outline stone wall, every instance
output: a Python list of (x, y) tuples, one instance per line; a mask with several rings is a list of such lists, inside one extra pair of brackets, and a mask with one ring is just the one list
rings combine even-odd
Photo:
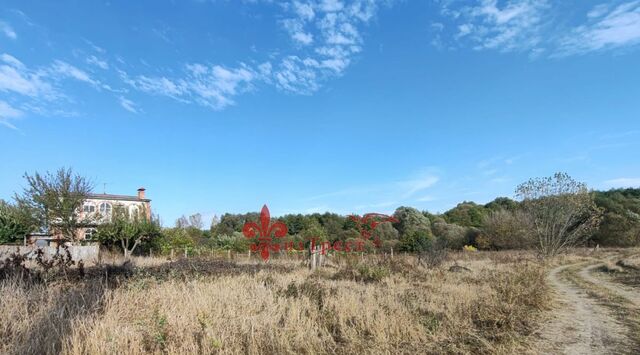
[[(94, 263), (98, 261), (99, 251), (99, 245), (75, 245), (69, 246), (69, 250), (72, 256), (72, 260), (76, 261), (82, 260), (85, 264), (89, 262)], [(27, 246), (0, 245), (0, 260), (2, 260), (18, 250), (21, 254), (34, 253), (36, 249), (42, 249), (44, 252), (46, 257), (49, 258), (56, 254), (56, 247), (46, 246), (39, 247), (31, 245)]]

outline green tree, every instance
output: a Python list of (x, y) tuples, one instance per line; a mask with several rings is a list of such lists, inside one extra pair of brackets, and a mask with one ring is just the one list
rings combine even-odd
[(452, 223), (468, 227), (478, 227), (482, 226), (485, 217), (487, 213), (486, 209), (484, 207), (473, 202), (468, 202), (466, 201), (459, 204), (454, 208), (444, 213), (444, 217), (448, 223)]
[(27, 186), (21, 195), (14, 195), (19, 209), (29, 212), (42, 230), (50, 232), (58, 230), (65, 239), (74, 240), (77, 236), (77, 230), (81, 227), (85, 226), (88, 221), (79, 219), (79, 212), (87, 196), (92, 190), (92, 184), (85, 178), (75, 173), (70, 169), (61, 168), (55, 173), (46, 172), (43, 176), (37, 172), (33, 175), (23, 175), (27, 182)]
[(595, 201), (598, 207), (603, 209), (604, 213), (601, 225), (594, 235), (591, 240), (593, 244), (599, 244), (605, 246), (613, 246), (626, 247), (640, 245), (640, 189), (615, 189), (608, 191), (595, 193)]
[(160, 236), (161, 230), (156, 218), (147, 219), (145, 211), (139, 211), (139, 213), (133, 216), (129, 216), (126, 210), (121, 206), (115, 206), (109, 222), (101, 224), (97, 227), (96, 238), (102, 242), (115, 243), (119, 242), (124, 254), (125, 259), (129, 257), (141, 243)]
[(9, 243), (22, 240), (30, 230), (30, 228), (20, 216), (20, 212), (16, 207), (9, 204), (2, 200), (0, 200), (0, 244)]
[(443, 219), (433, 223), (432, 228), (433, 233), (436, 238), (445, 242), (444, 245), (451, 249), (461, 250), (464, 245), (468, 244), (467, 232), (468, 228), (454, 224), (446, 223)]
[(393, 225), (399, 234), (400, 240), (400, 249), (404, 251), (415, 252), (420, 252), (424, 250), (428, 247), (433, 236), (431, 231), (429, 219), (415, 208), (407, 207), (400, 207), (395, 211), (394, 216), (398, 222), (394, 223)]
[(510, 211), (515, 211), (519, 207), (517, 202), (509, 198), (505, 197), (499, 197), (483, 206), (487, 209), (491, 211), (505, 210)]
[(411, 207), (398, 207), (394, 213), (394, 217), (399, 221), (393, 224), (393, 225), (399, 233), (401, 237), (412, 232), (421, 232), (426, 235), (431, 236), (430, 223), (429, 219), (416, 209)]

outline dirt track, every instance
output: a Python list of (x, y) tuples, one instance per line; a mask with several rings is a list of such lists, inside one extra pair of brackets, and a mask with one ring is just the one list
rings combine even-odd
[(583, 269), (579, 272), (579, 276), (584, 279), (592, 283), (597, 284), (601, 286), (606, 288), (613, 293), (625, 299), (636, 307), (640, 307), (640, 294), (637, 290), (633, 290), (620, 284), (609, 281), (604, 278), (600, 277), (595, 277), (592, 272), (602, 264), (596, 264), (590, 266)]
[(548, 277), (549, 283), (554, 290), (556, 301), (553, 317), (544, 325), (540, 334), (541, 338), (536, 347), (541, 354), (631, 354), (639, 352), (630, 336), (634, 336), (616, 317), (611, 308), (598, 299), (589, 294), (583, 283), (572, 281), (564, 277), (564, 271), (568, 269), (580, 268), (578, 272), (573, 275), (585, 281), (604, 287), (618, 295), (626, 298), (631, 302), (637, 301), (637, 295), (614, 284), (606, 283), (602, 280), (591, 275), (590, 271), (602, 264), (596, 263), (578, 264), (559, 266), (552, 270)]

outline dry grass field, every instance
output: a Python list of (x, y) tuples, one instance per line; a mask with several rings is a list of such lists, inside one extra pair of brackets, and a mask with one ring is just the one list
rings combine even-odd
[(312, 272), (296, 260), (240, 261), (200, 258), (169, 261), (159, 258), (135, 258), (132, 264), (117, 267), (118, 261), (86, 268), (83, 278), (76, 269), (55, 277), (27, 280), (6, 272), (0, 282), (0, 354), (41, 354), (45, 353), (88, 354), (194, 353), (205, 354), (361, 353), (536, 353), (545, 336), (540, 330), (554, 306), (547, 271), (560, 264), (570, 265), (595, 259), (589, 255), (575, 255), (558, 259), (554, 265), (540, 263), (532, 254), (525, 252), (450, 253), (443, 265), (432, 268), (418, 266), (413, 256), (397, 256), (393, 259), (370, 256), (363, 259), (357, 256), (334, 259), (330, 266)]

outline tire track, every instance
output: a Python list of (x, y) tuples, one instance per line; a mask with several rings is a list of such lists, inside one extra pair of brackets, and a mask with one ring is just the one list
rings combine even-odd
[(548, 274), (549, 285), (554, 289), (558, 306), (553, 312), (553, 318), (544, 325), (540, 334), (541, 338), (538, 344), (537, 348), (541, 354), (616, 354), (623, 353), (628, 344), (625, 327), (618, 323), (609, 310), (588, 295), (586, 291), (573, 283), (561, 277), (561, 273), (570, 267), (574, 267), (581, 264), (574, 264), (557, 267)]
[(637, 308), (640, 308), (640, 294), (636, 291), (629, 290), (618, 284), (609, 281), (602, 278), (595, 277), (591, 272), (598, 267), (602, 266), (604, 264), (596, 264), (585, 268), (581, 270), (578, 274), (581, 278), (591, 283), (596, 284), (605, 288), (611, 292), (625, 299), (632, 304)]

